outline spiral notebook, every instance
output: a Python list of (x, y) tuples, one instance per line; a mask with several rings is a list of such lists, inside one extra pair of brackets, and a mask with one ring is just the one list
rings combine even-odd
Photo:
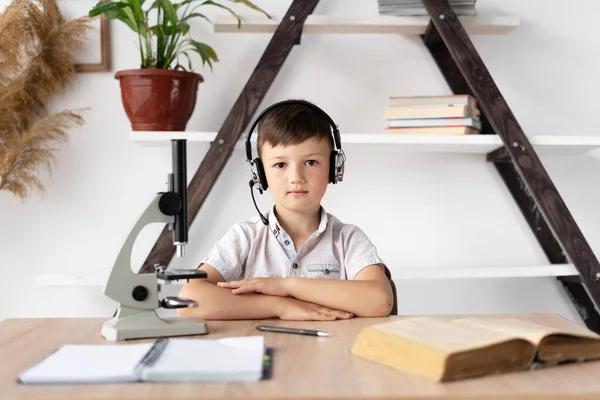
[(250, 337), (235, 337), (216, 340), (196, 339), (179, 339), (159, 338), (154, 343), (130, 344), (64, 345), (19, 376), (17, 382), (27, 384), (62, 383), (93, 383), (157, 381), (257, 381), (262, 378), (265, 358), (264, 336), (252, 336)]

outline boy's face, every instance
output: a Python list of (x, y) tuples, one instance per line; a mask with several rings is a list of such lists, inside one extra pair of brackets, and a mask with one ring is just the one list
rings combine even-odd
[(331, 150), (326, 139), (312, 138), (301, 143), (285, 147), (279, 146), (272, 147), (270, 143), (264, 143), (261, 157), (264, 167), (269, 189), (277, 206), (296, 212), (317, 211), (320, 207), (320, 202), (325, 193), (329, 180), (329, 161)]

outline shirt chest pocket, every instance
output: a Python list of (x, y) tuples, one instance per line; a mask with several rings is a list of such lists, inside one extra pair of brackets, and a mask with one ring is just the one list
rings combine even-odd
[(340, 279), (340, 266), (331, 264), (311, 264), (307, 266), (308, 277), (312, 278), (321, 279)]

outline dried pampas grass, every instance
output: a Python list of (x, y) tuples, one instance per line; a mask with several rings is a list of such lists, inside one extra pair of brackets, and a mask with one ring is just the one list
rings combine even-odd
[(45, 106), (48, 100), (67, 86), (75, 76), (74, 63), (77, 52), (82, 49), (90, 26), (88, 17), (65, 22), (59, 10), (55, 0), (13, 0), (0, 16), (0, 190), (8, 190), (23, 200), (29, 196), (34, 188), (44, 192), (44, 187), (36, 175), (37, 170), (43, 167), (51, 171), (56, 161), (54, 154), (57, 145), (66, 142), (68, 130), (84, 123), (80, 111), (67, 110), (48, 115)]

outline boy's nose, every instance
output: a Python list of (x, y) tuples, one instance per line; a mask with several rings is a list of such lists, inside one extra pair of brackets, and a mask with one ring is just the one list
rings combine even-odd
[(289, 178), (291, 183), (300, 183), (304, 181), (303, 171), (302, 170), (301, 166), (295, 166), (291, 168), (290, 169), (290, 174)]

